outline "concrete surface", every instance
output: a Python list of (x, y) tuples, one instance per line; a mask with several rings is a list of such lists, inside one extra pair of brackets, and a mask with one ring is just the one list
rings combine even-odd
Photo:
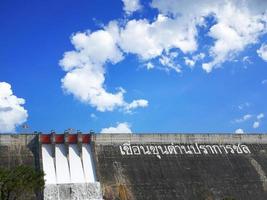
[[(267, 135), (194, 135), (158, 134), (140, 135), (118, 134), (102, 134), (93, 136), (93, 149), (95, 157), (97, 175), (104, 193), (104, 199), (112, 199), (128, 200), (132, 199), (141, 200), (146, 199), (157, 200), (199, 200), (203, 199), (212, 200), (221, 200), (227, 197), (231, 197), (237, 200), (267, 200), (267, 180), (266, 176), (267, 168)], [(203, 144), (223, 145), (221, 146), (246, 144), (251, 153), (224, 152), (215, 154), (210, 153), (206, 154), (189, 154), (184, 153), (170, 154), (150, 154), (138, 153), (129, 155), (125, 154), (123, 156), (120, 148), (125, 144), (130, 144), (132, 147), (137, 146), (152, 146), (183, 145), (196, 144), (194, 143)]]

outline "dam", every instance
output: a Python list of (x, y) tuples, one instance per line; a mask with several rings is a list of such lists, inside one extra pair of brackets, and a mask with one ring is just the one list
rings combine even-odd
[(0, 134), (0, 166), (8, 168), (19, 164), (30, 165), (45, 172), (45, 189), (37, 195), (33, 194), (31, 199), (58, 200), (92, 200), (139, 200), (148, 199), (155, 200), (159, 199), (174, 200), (222, 200), (228, 198), (239, 200), (267, 200), (267, 135), (263, 134), (80, 134), (58, 134), (26, 134), (22, 135)]

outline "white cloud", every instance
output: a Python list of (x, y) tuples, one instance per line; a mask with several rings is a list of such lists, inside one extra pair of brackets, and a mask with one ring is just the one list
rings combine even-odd
[(195, 66), (196, 62), (204, 59), (205, 58), (205, 54), (204, 53), (200, 53), (198, 54), (193, 56), (191, 60), (189, 57), (184, 57), (185, 63), (185, 64), (191, 68), (193, 68)]
[(259, 121), (255, 121), (253, 124), (253, 128), (258, 128), (260, 126), (260, 122)]
[(216, 21), (209, 30), (208, 36), (214, 39), (214, 44), (210, 48), (210, 55), (213, 59), (209, 62), (203, 63), (202, 68), (207, 72), (211, 72), (214, 67), (219, 67), (223, 62), (231, 60), (241, 51), (245, 49), (249, 45), (258, 42), (258, 37), (266, 32), (266, 12), (267, 5), (266, 1), (260, 0), (253, 1), (245, 0), (241, 1), (235, 0), (231, 1), (227, 0), (218, 1), (210, 0), (205, 0), (201, 1), (195, 0), (152, 0), (152, 7), (157, 8), (162, 14), (172, 14), (181, 24), (191, 24), (191, 26), (195, 26), (199, 25), (206, 28), (205, 21), (205, 17), (209, 16), (213, 16)]
[(244, 56), (242, 59), (242, 61), (246, 64), (252, 64), (251, 58), (248, 56)]
[(147, 20), (131, 20), (126, 24), (125, 28), (121, 31), (121, 35), (120, 46), (125, 52), (129, 53), (133, 53), (138, 55), (144, 59), (144, 60), (153, 58), (157, 56), (161, 55), (163, 49), (162, 48), (155, 40), (152, 36), (150, 31), (151, 27), (151, 26)]
[(245, 102), (245, 103), (239, 105), (238, 108), (240, 110), (242, 110), (248, 107), (250, 107), (251, 104), (249, 102)]
[(142, 7), (139, 0), (122, 0), (124, 5), (123, 9), (127, 14), (131, 14), (131, 13), (141, 9)]
[(195, 61), (191, 59), (187, 58), (189, 57), (184, 57), (185, 63), (187, 65), (191, 68), (193, 68), (195, 64)]
[(111, 111), (119, 107), (124, 107), (128, 105), (128, 103), (124, 101), (124, 97), (125, 89), (120, 88), (114, 93), (108, 92), (104, 84), (105, 80), (105, 69), (104, 65), (108, 62), (114, 64), (122, 60), (124, 56), (117, 46), (117, 42), (119, 31), (116, 22), (112, 22), (103, 30), (99, 30), (92, 33), (88, 32), (74, 34), (71, 39), (72, 43), (75, 47), (75, 51), (70, 51), (65, 53), (63, 58), (60, 62), (60, 66), (68, 73), (62, 79), (62, 87), (66, 93), (73, 94), (77, 99), (94, 107), (99, 111)]
[(97, 119), (97, 116), (93, 113), (91, 113), (90, 116), (92, 119)]
[(262, 79), (262, 84), (267, 84), (267, 79), (263, 80)]
[(129, 104), (125, 106), (125, 110), (128, 112), (130, 112), (134, 109), (138, 108), (139, 107), (147, 107), (148, 105), (148, 101), (144, 99), (138, 99), (140, 100), (135, 100)]
[(177, 54), (170, 54), (170, 56), (162, 55), (159, 59), (159, 63), (160, 61), (161, 65), (165, 66), (165, 70), (170, 71), (168, 70), (173, 70), (178, 73), (182, 72), (181, 71), (181, 68), (179, 64), (175, 63), (174, 59), (177, 57)]
[(196, 61), (204, 59), (206, 55), (204, 53), (200, 53), (198, 54), (194, 56), (193, 55), (193, 60)]
[(240, 123), (248, 120), (252, 118), (252, 115), (251, 114), (247, 114), (245, 115), (241, 118), (235, 120), (236, 123)]
[(153, 63), (149, 62), (147, 64), (146, 62), (146, 66), (147, 70), (153, 69), (155, 66), (154, 67)]
[(22, 105), (25, 104), (25, 100), (23, 98), (19, 98), (14, 95), (13, 94), (11, 87), (11, 85), (5, 82), (0, 82), (0, 133), (9, 132), (15, 132), (16, 126), (20, 125), (26, 122), (28, 116), (27, 111)]
[(239, 128), (240, 129), (236, 129), (235, 132), (237, 134), (244, 134), (245, 133), (243, 129)]
[[(230, 61), (234, 59), (238, 53), (242, 51), (249, 45), (257, 43), (259, 39), (266, 31), (267, 14), (266, 10), (267, 6), (267, 1), (259, 0), (242, 0), (241, 2), (237, 0), (223, 0), (219, 1), (209, 0), (200, 1), (196, 0), (152, 0), (151, 6), (159, 11), (157, 16), (154, 20), (142, 19), (131, 19), (127, 18), (123, 21), (112, 21), (101, 30), (93, 32), (83, 32), (77, 33), (72, 36), (71, 41), (75, 49), (65, 53), (63, 58), (60, 62), (62, 69), (66, 71), (66, 75), (62, 80), (62, 88), (68, 93), (73, 95), (81, 101), (89, 104), (100, 111), (111, 111), (117, 108), (124, 108), (130, 105), (124, 99), (125, 90), (119, 89), (111, 93), (105, 84), (106, 65), (119, 63), (128, 54), (136, 54), (142, 61), (146, 61), (148, 70), (153, 68), (152, 59), (156, 59), (167, 71), (172, 70), (180, 73), (182, 69), (174, 55), (175, 52), (180, 52), (185, 59), (186, 64), (193, 67), (197, 61), (201, 61), (202, 68), (208, 73), (226, 61)], [(205, 54), (193, 55), (199, 50), (198, 46), (199, 36), (197, 31), (199, 27), (208, 32), (208, 36), (214, 40), (211, 46), (208, 46), (209, 56), (203, 61)], [(139, 0), (123, 0), (125, 12), (129, 14), (141, 8)], [(212, 25), (207, 22), (207, 17), (211, 17), (215, 20)], [(266, 49), (262, 47), (259, 54)]]
[(257, 119), (259, 120), (263, 118), (264, 118), (264, 113), (261, 113), (257, 115)]
[[(252, 127), (254, 128), (258, 128), (260, 125), (261, 119), (264, 118), (264, 113), (259, 113), (261, 114), (255, 115), (248, 114), (244, 115), (242, 118), (235, 119), (234, 122), (237, 123), (242, 123), (246, 121), (251, 120), (253, 119), (254, 121)], [(244, 103), (246, 104), (241, 104), (239, 107), (239, 109), (244, 109), (242, 108), (246, 107), (251, 105), (248, 103)]]
[(187, 53), (196, 50), (197, 46), (195, 38), (196, 34), (197, 34), (196, 27), (191, 25), (191, 23), (186, 24), (179, 20), (170, 18), (166, 16), (160, 14), (154, 22), (150, 22), (144, 19), (142, 20), (132, 20), (128, 21), (125, 27), (121, 31), (121, 39), (119, 45), (125, 52), (137, 54), (141, 59), (146, 60), (158, 57), (164, 52), (162, 51), (168, 52), (173, 48), (179, 48), (182, 52)]
[(103, 128), (101, 131), (101, 133), (132, 133), (131, 128), (130, 130), (130, 125), (128, 123), (124, 122), (122, 123), (118, 123), (116, 127)]
[(260, 57), (265, 61), (267, 61), (267, 44), (262, 44), (261, 46), (257, 51), (259, 57)]
[(260, 125), (261, 119), (265, 118), (264, 117), (264, 113), (261, 113), (257, 115), (256, 118), (258, 120), (253, 123), (253, 128), (258, 128)]
[(203, 63), (202, 65), (202, 69), (208, 73), (210, 73), (213, 69), (213, 65), (210, 63)]

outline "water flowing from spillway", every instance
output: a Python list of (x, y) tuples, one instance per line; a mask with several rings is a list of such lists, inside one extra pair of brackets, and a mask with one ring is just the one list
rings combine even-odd
[(59, 184), (70, 183), (70, 176), (69, 165), (67, 157), (67, 153), (66, 146), (63, 144), (56, 144), (55, 147), (55, 151), (56, 167), (56, 171), (57, 183)]
[(79, 145), (75, 144), (71, 144), (67, 145), (63, 144), (42, 144), (42, 158), (43, 168), (45, 175), (45, 179), (44, 200), (101, 200), (102, 198), (100, 186), (100, 183), (96, 181), (95, 171), (94, 166), (90, 144), (82, 144), (80, 151), (79, 149)]
[(45, 180), (46, 184), (55, 184), (57, 183), (56, 178), (55, 168), (54, 159), (52, 155), (53, 153), (52, 145), (48, 144), (43, 144), (42, 147), (42, 153), (43, 161), (42, 159), (43, 165), (43, 169), (45, 173)]
[(93, 163), (92, 155), (91, 151), (90, 146), (89, 144), (84, 144), (82, 147), (82, 158), (83, 162), (84, 170), (85, 181), (89, 183), (91, 182), (95, 182), (96, 180), (95, 171)]
[(79, 153), (78, 146), (75, 144), (70, 144), (69, 147), (69, 162), (70, 166), (71, 182), (74, 183), (84, 183), (85, 181), (85, 175), (84, 177), (82, 162)]

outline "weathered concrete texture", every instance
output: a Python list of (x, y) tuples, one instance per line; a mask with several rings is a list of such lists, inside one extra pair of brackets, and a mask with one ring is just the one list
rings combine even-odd
[[(105, 199), (133, 199), (140, 200), (145, 199), (158, 200), (171, 200), (175, 199), (180, 200), (199, 200), (203, 199), (216, 200), (221, 200), (226, 197), (232, 197), (238, 200), (267, 200), (267, 135), (163, 135), (109, 135), (95, 135), (93, 139), (93, 149), (95, 157), (97, 174)], [(137, 144), (154, 145), (161, 145), (173, 143), (178, 144), (247, 144), (251, 152), (247, 154), (243, 153), (239, 154), (235, 153), (209, 154), (170, 154), (158, 156), (154, 155), (122, 155), (119, 147), (124, 143), (129, 143), (133, 146)]]
[(9, 168), (14, 167), (18, 165), (22, 165), (32, 166), (36, 168), (40, 168), (39, 155), (39, 148), (38, 135), (28, 134), (23, 135), (9, 134), (0, 134), (0, 167), (5, 167)]
[(65, 184), (52, 184), (46, 185), (44, 193), (44, 200), (102, 200), (102, 196), (99, 182), (95, 182), (97, 183), (85, 183)]

